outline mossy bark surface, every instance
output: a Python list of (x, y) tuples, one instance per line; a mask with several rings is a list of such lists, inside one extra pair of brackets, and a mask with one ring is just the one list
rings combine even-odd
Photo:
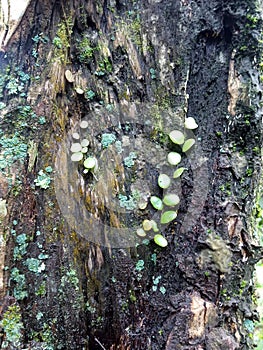
[[(196, 1), (178, 0), (174, 1), (78, 0), (57, 1), (31, 0), (14, 33), (3, 44), (0, 54), (1, 76), (1, 134), (0, 173), (1, 267), (2, 331), (1, 335), (2, 349), (108, 349), (112, 350), (237, 349), (252, 349), (253, 322), (256, 318), (253, 278), (254, 264), (263, 256), (253, 224), (253, 209), (260, 178), (262, 135), (260, 73), (261, 51), (260, 47), (262, 3), (255, 1)], [(149, 203), (145, 209), (137, 209), (138, 193), (148, 200), (150, 195), (163, 196), (157, 180), (168, 151), (178, 151), (167, 136), (174, 126), (183, 124), (186, 117), (194, 117), (199, 127), (194, 132), (197, 153), (185, 157), (182, 163), (187, 169), (180, 178), (180, 204), (177, 218), (162, 231), (168, 242), (167, 248), (158, 247), (151, 239), (145, 241), (121, 236), (117, 243), (111, 238), (115, 230), (122, 233), (156, 214)], [(87, 137), (100, 165), (99, 171), (83, 176), (83, 166), (70, 162), (72, 136), (83, 120), (88, 122)], [(111, 150), (106, 144), (116, 142), (130, 151), (126, 154)], [(93, 215), (89, 222), (83, 219), (83, 208)], [(13, 325), (13, 333), (6, 327), (6, 319)], [(99, 230), (95, 230), (94, 217), (100, 221)], [(111, 135), (113, 141), (107, 141), (103, 134)]]

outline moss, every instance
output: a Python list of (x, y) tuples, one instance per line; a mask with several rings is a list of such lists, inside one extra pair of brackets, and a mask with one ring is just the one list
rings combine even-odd
[(60, 62), (65, 64), (68, 63), (68, 51), (70, 47), (70, 39), (72, 32), (72, 28), (73, 24), (71, 16), (70, 18), (69, 16), (66, 20), (61, 22), (58, 26), (57, 34), (56, 35), (53, 40), (53, 43), (55, 47), (54, 55), (56, 59), (58, 59)]
[(103, 57), (98, 63), (97, 70), (95, 71), (95, 75), (99, 76), (103, 76), (112, 71), (112, 65), (108, 57)]
[(142, 48), (141, 28), (141, 21), (139, 15), (137, 15), (130, 24), (130, 27), (131, 37), (134, 42), (138, 47)]
[(92, 45), (88, 37), (84, 36), (77, 42), (78, 57), (81, 63), (90, 63), (94, 55), (94, 52), (98, 50), (98, 46), (96, 46)]
[(40, 284), (35, 292), (36, 295), (42, 297), (46, 294), (46, 282), (44, 281), (42, 281), (41, 284)]
[(13, 292), (14, 297), (18, 300), (22, 300), (28, 296), (28, 294), (26, 288), (26, 280), (25, 275), (21, 274), (18, 268), (14, 267), (11, 271), (10, 279), (15, 283), (15, 286)]
[(5, 334), (6, 339), (5, 340), (1, 348), (17, 348), (15, 349), (21, 348), (22, 334), (23, 326), (20, 308), (19, 306), (15, 304), (8, 307), (7, 311), (3, 314), (3, 317), (1, 322), (1, 326), (3, 327)]

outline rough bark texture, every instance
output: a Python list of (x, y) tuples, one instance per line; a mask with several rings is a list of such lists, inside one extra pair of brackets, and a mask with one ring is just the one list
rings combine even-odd
[[(261, 5), (255, 1), (229, 0), (190, 1), (186, 0), (167, 1), (157, 0), (128, 1), (32, 0), (14, 33), (4, 45), (1, 54), (1, 83), (2, 91), (1, 130), (13, 145), (1, 142), (2, 153), (13, 146), (8, 165), (2, 166), (1, 185), (1, 207), (2, 237), (1, 264), (6, 267), (1, 275), (2, 319), (13, 325), (16, 337), (8, 331), (3, 320), (2, 348), (19, 349), (77, 349), (141, 350), (206, 349), (252, 349), (251, 333), (254, 317), (252, 276), (255, 263), (262, 255), (252, 225), (252, 211), (260, 174), (262, 134), (260, 107), (261, 94), (259, 74), (260, 55)], [(118, 134), (117, 125), (108, 125), (106, 112), (116, 105), (122, 113), (120, 120), (122, 134), (128, 138), (151, 133), (149, 139), (153, 145), (170, 148), (164, 125), (164, 118), (183, 122), (186, 117), (195, 117), (199, 127), (195, 132), (208, 174), (190, 169), (181, 179), (182, 197), (177, 220), (166, 228), (165, 235), (169, 243), (166, 248), (158, 248), (152, 240), (147, 244), (116, 248), (105, 236), (105, 244), (90, 242), (89, 226), (85, 237), (64, 219), (56, 195), (56, 171), (69, 146), (68, 132), (86, 118), (97, 130), (89, 129), (91, 142), (99, 141), (103, 132)], [(65, 176), (66, 188), (76, 180), (80, 196), (84, 196), (88, 207), (113, 227), (128, 226), (141, 221), (154, 211), (149, 205), (146, 210), (120, 217), (106, 208), (107, 197), (103, 191), (99, 199), (91, 191), (96, 180), (92, 175), (81, 183), (78, 171), (76, 177)], [(158, 169), (146, 164), (144, 178), (152, 194), (161, 194), (157, 184)], [(145, 122), (134, 124), (132, 109), (137, 102), (145, 114), (149, 113), (155, 123), (149, 131)], [(189, 207), (199, 207), (201, 198), (191, 196), (199, 185), (207, 194), (199, 216), (186, 226), (183, 222), (192, 220)], [(52, 180), (47, 189), (40, 188), (35, 181), (41, 168)], [(126, 170), (126, 181), (132, 182), (141, 171)], [(19, 147), (22, 142), (28, 145), (27, 157)], [(64, 75), (67, 69), (73, 73), (74, 81)], [(45, 169), (48, 165), (54, 169), (50, 175)], [(74, 211), (71, 215), (79, 220), (80, 214)], [(18, 141), (11, 139), (16, 130)], [(21, 311), (21, 320), (13, 320)], [(153, 157), (146, 149), (145, 158)], [(128, 186), (126, 194), (132, 194)], [(78, 200), (72, 195), (72, 203)], [(22, 162), (15, 159), (21, 155)], [(84, 94), (79, 89), (90, 91)], [(191, 167), (186, 158), (185, 165)]]

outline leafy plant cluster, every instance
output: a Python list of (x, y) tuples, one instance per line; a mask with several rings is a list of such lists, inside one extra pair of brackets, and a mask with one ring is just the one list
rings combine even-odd
[(98, 64), (96, 72), (95, 70), (95, 75), (99, 76), (103, 76), (112, 71), (112, 65), (108, 57), (105, 57), (99, 61)]
[[(98, 171), (98, 163), (96, 158), (91, 153), (89, 142), (87, 138), (81, 139), (79, 133), (73, 133), (71, 138), (75, 139), (71, 145), (71, 161), (80, 163), (84, 168), (83, 173), (85, 174), (91, 172), (96, 179), (95, 173)], [(160, 220), (159, 224), (163, 225), (167, 224), (176, 219), (177, 215), (177, 210), (175, 209), (180, 202), (180, 198), (176, 193), (168, 192), (162, 199), (157, 196), (153, 195), (150, 198), (150, 202), (153, 208), (161, 212)], [(159, 187), (164, 190), (169, 188), (173, 180), (179, 178), (186, 169), (178, 166), (182, 159), (181, 154), (173, 151), (167, 154), (167, 162), (170, 167), (174, 167), (173, 178), (164, 173), (159, 174), (158, 181)], [(144, 238), (148, 232), (152, 231), (155, 233), (154, 238), (155, 243), (162, 247), (166, 247), (168, 243), (165, 237), (158, 232), (160, 231), (156, 221), (145, 219), (142, 223), (142, 227), (138, 228), (137, 235)], [(169, 135), (170, 141), (174, 144), (180, 147), (183, 153), (187, 153), (192, 148), (195, 143), (195, 139), (186, 137), (185, 134), (178, 130), (172, 130)], [(145, 209), (147, 205), (138, 205), (140, 198), (140, 193), (135, 192), (128, 196), (121, 193), (118, 194), (119, 203), (120, 207), (130, 210), (134, 210), (139, 206), (140, 209)], [(101, 144), (103, 149), (105, 149), (112, 145), (116, 146), (117, 152), (121, 154), (122, 150), (121, 144), (116, 145), (118, 141), (114, 133), (104, 133), (101, 137)], [(124, 158), (123, 162), (125, 167), (130, 168), (134, 166), (137, 155), (135, 152), (131, 152), (128, 156)], [(190, 117), (185, 119), (185, 129), (193, 130), (198, 127), (193, 117)], [(89, 126), (87, 121), (83, 121), (79, 124), (81, 129), (85, 129)]]
[[(156, 210), (161, 211), (160, 224), (167, 224), (175, 220), (177, 216), (177, 212), (174, 208), (179, 204), (180, 200), (179, 196), (175, 193), (172, 192), (165, 195), (163, 199), (162, 199), (157, 196), (151, 196), (150, 201), (151, 204)], [(137, 234), (141, 237), (146, 236), (147, 232), (153, 231), (155, 233), (154, 238), (154, 242), (158, 245), (162, 247), (166, 247), (168, 243), (166, 239), (162, 234), (158, 233), (159, 231), (158, 224), (155, 222), (157, 221), (145, 219), (142, 223), (142, 228), (137, 229)], [(169, 137), (173, 144), (179, 145), (184, 153), (188, 152), (192, 147), (195, 143), (195, 139), (190, 138), (186, 139), (184, 134), (178, 130), (173, 130), (169, 133)], [(158, 184), (161, 189), (167, 189), (170, 187), (172, 180), (166, 173), (160, 173), (158, 179)], [(176, 152), (169, 152), (167, 156), (167, 161), (170, 166), (176, 166), (180, 163), (182, 158), (180, 154)], [(192, 130), (198, 127), (193, 117), (190, 117), (185, 119), (185, 128)], [(177, 179), (181, 176), (185, 169), (184, 167), (177, 167), (173, 174), (173, 179)]]
[(77, 41), (77, 45), (78, 57), (80, 61), (81, 62), (86, 64), (90, 63), (91, 60), (94, 54), (94, 52), (98, 50), (98, 47), (91, 44), (91, 43), (88, 37), (86, 36), (84, 36), (81, 38), (82, 39)]

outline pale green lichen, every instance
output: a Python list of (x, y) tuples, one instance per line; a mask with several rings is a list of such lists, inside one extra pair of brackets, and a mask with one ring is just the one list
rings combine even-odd
[(15, 349), (20, 349), (22, 344), (21, 345), (23, 326), (20, 308), (19, 306), (15, 304), (8, 307), (7, 311), (3, 314), (1, 324), (1, 328), (2, 326), (5, 334), (5, 339), (1, 347), (2, 349), (6, 348)]
[(214, 233), (210, 233), (205, 243), (209, 246), (209, 249), (203, 249), (200, 254), (199, 259), (199, 263), (202, 268), (209, 265), (213, 264), (220, 272), (224, 273), (229, 272), (231, 267), (231, 263), (232, 253), (230, 249), (222, 238)]
[[(34, 181), (36, 185), (37, 186), (43, 189), (47, 189), (49, 187), (51, 180), (49, 173), (51, 173), (53, 171), (52, 167), (49, 166), (45, 168), (46, 173), (41, 169), (38, 173), (38, 175), (36, 179)], [(49, 174), (46, 174), (47, 173)]]
[(135, 163), (135, 159), (137, 158), (137, 154), (135, 152), (131, 152), (130, 151), (129, 156), (125, 157), (124, 160), (124, 165), (129, 168), (133, 166)]
[(103, 148), (107, 148), (116, 141), (116, 136), (114, 134), (110, 133), (106, 133), (102, 134), (101, 140), (102, 146)]
[(29, 271), (36, 273), (40, 273), (45, 270), (45, 263), (40, 260), (39, 260), (35, 258), (28, 258), (24, 263), (27, 267)]

